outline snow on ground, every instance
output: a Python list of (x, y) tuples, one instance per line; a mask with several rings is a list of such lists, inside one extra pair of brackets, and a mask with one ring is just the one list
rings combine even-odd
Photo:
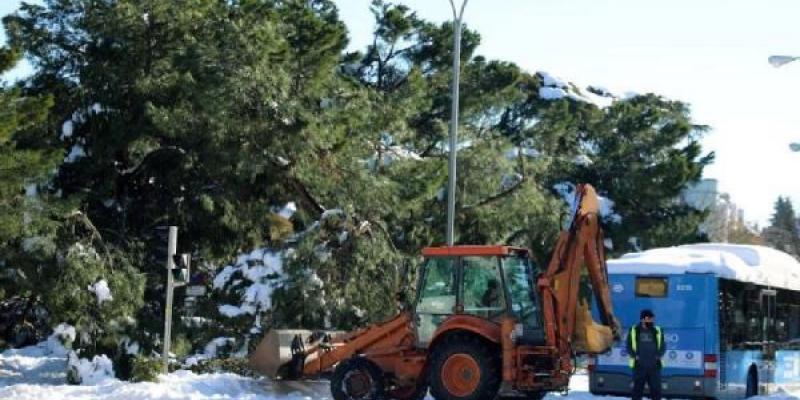
[(195, 374), (189, 371), (179, 371), (166, 375), (161, 375), (158, 382), (131, 383), (113, 379), (105, 379), (91, 385), (66, 385), (67, 355), (63, 348), (48, 340), (37, 345), (24, 348), (7, 350), (0, 354), (0, 399), (31, 400), (49, 399), (92, 400), (98, 399), (187, 400), (222, 399), (283, 400), (330, 399), (326, 384), (318, 384), (309, 388), (248, 378), (233, 374)]
[[(52, 343), (43, 342), (37, 345), (21, 349), (8, 350), (0, 354), (0, 399), (31, 400), (47, 399), (52, 400), (98, 400), (102, 399), (113, 400), (211, 400), (232, 399), (255, 400), (332, 400), (326, 381), (311, 382), (274, 382), (264, 379), (252, 379), (229, 373), (197, 374), (183, 370), (159, 376), (158, 382), (131, 383), (109, 378), (93, 385), (65, 385), (66, 357), (58, 351), (54, 353)], [(574, 375), (568, 393), (552, 393), (547, 396), (548, 400), (570, 399), (575, 400), (590, 400), (596, 397), (588, 392), (588, 377), (583, 374)], [(754, 399), (780, 400), (797, 398), (795, 394), (780, 392), (773, 395)], [(602, 396), (602, 400), (621, 400), (622, 398)]]
[[(197, 374), (183, 370), (160, 376), (158, 382), (126, 382), (115, 379), (106, 379), (90, 385), (66, 385), (64, 372), (67, 362), (65, 355), (51, 353), (47, 341), (38, 345), (20, 349), (8, 350), (0, 354), (0, 399), (33, 400), (45, 399), (94, 400), (104, 399), (113, 400), (133, 399), (142, 400), (178, 400), (233, 399), (262, 400), (331, 400), (328, 382), (275, 382), (264, 379), (252, 379), (229, 373)], [(588, 378), (584, 375), (576, 375), (571, 386), (572, 391), (567, 397), (581, 400), (593, 397), (588, 391)], [(561, 394), (550, 394), (551, 398), (561, 397)], [(607, 396), (605, 400), (614, 400)]]
[(294, 390), (275, 389), (258, 381), (233, 374), (197, 374), (187, 371), (179, 371), (166, 375), (161, 375), (159, 382), (149, 382), (131, 383), (115, 380), (92, 386), (57, 385), (43, 384), (17, 384), (0, 388), (0, 398), (22, 400), (56, 399), (87, 400), (101, 399), (112, 400), (173, 400), (236, 399), (267, 400), (284, 399), (288, 400), (315, 399), (320, 398), (313, 394), (307, 394)]

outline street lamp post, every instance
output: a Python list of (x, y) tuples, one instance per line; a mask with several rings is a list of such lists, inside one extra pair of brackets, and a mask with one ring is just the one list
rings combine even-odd
[[(768, 58), (768, 62), (774, 67), (778, 68), (786, 64), (790, 63), (794, 61), (800, 60), (800, 57), (796, 56), (778, 55), (773, 55)], [(800, 152), (800, 142), (789, 143), (790, 150), (794, 152)]]
[(451, 247), (454, 243), (455, 200), (456, 184), (456, 172), (458, 123), (459, 113), (459, 91), (460, 69), (460, 60), (462, 21), (463, 14), (468, 0), (463, 0), (459, 11), (456, 6), (453, 0), (450, 0), (454, 21), (454, 45), (453, 66), (451, 94), (452, 98), (451, 109), (451, 119), (449, 141), (449, 166), (447, 224), (447, 245)]

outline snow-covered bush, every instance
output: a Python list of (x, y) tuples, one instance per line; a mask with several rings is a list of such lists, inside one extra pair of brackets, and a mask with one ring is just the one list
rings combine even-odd
[(94, 356), (91, 360), (84, 358), (79, 358), (75, 352), (70, 352), (68, 360), (67, 382), (74, 384), (95, 385), (111, 379), (115, 379), (113, 365), (110, 359), (105, 355)]
[(76, 331), (74, 327), (64, 323), (62, 323), (55, 327), (53, 332), (46, 341), (47, 347), (53, 354), (62, 355), (66, 355), (72, 347), (76, 337)]

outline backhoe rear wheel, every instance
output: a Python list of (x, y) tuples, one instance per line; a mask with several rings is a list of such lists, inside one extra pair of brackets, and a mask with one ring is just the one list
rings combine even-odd
[(331, 391), (332, 395), (335, 400), (380, 400), (384, 399), (384, 386), (382, 369), (373, 362), (365, 358), (359, 357), (355, 357), (341, 362), (335, 369), (331, 378)]
[(431, 394), (438, 400), (469, 400), (492, 399), (496, 396), (500, 382), (500, 364), (499, 349), (492, 345), (469, 334), (456, 334), (435, 345), (432, 350), (429, 379)]

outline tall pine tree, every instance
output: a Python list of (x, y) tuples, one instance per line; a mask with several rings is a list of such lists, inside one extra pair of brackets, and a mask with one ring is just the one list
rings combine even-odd
[(793, 255), (797, 258), (800, 258), (800, 235), (798, 232), (798, 220), (791, 201), (788, 197), (779, 196), (774, 205), (774, 213), (770, 220), (770, 225), (763, 230), (762, 235), (766, 243), (770, 246)]
[[(21, 87), (16, 87), (3, 83), (0, 87), (0, 272), (0, 324), (0, 347), (6, 338), (14, 345), (25, 344), (37, 338), (36, 330), (47, 329), (46, 322), (34, 315), (41, 312), (41, 300), (35, 290), (37, 283), (36, 276), (26, 270), (20, 260), (32, 242), (30, 238), (47, 225), (48, 201), (40, 192), (40, 185), (46, 182), (50, 171), (54, 167), (57, 153), (40, 150), (30, 140), (42, 131), (52, 100), (49, 96), (26, 96)], [(20, 58), (20, 50), (12, 47), (2, 47), (0, 51), (0, 74), (9, 71)]]

